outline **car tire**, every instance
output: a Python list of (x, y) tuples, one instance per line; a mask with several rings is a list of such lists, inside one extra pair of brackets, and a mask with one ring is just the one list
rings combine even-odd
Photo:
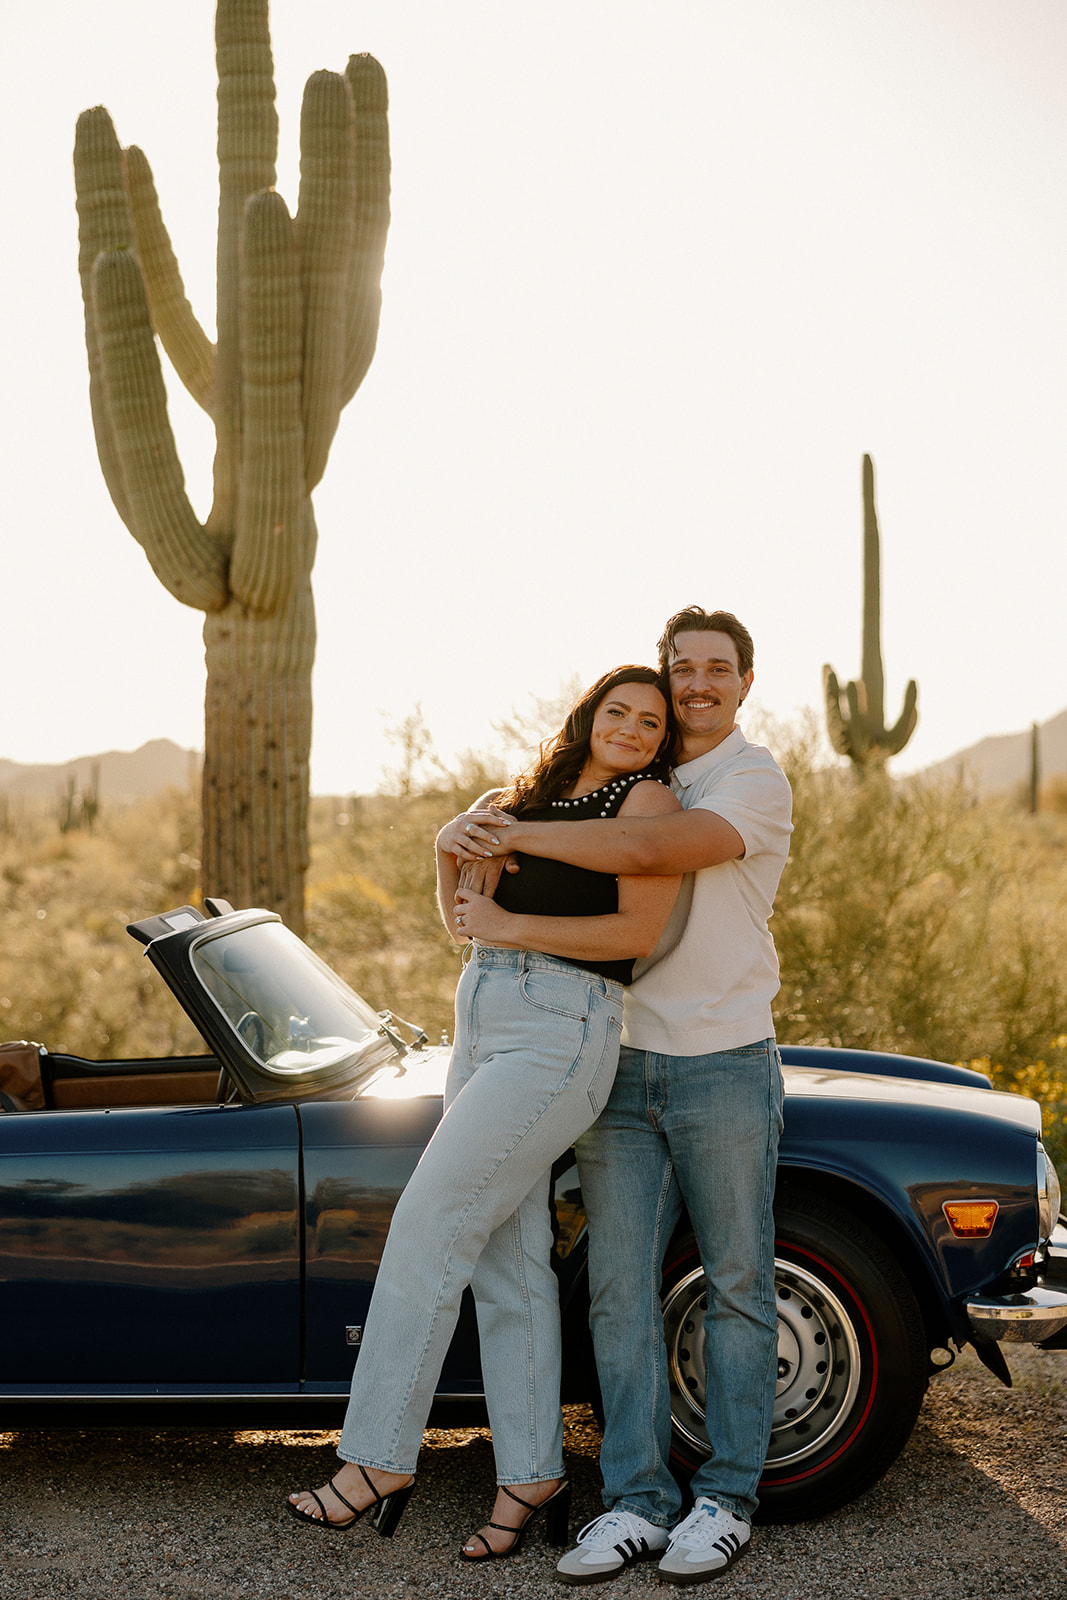
[[(771, 1442), (759, 1489), (760, 1521), (785, 1522), (823, 1516), (854, 1499), (884, 1474), (909, 1438), (927, 1385), (929, 1352), (915, 1295), (893, 1255), (869, 1228), (827, 1201), (795, 1195), (776, 1208), (775, 1273), (779, 1323), (779, 1377)], [(673, 1436), (671, 1465), (684, 1481), (709, 1454), (703, 1411), (704, 1369), (703, 1312), (706, 1306), (706, 1287), (693, 1235), (687, 1232), (673, 1241), (664, 1270), (663, 1306), (671, 1382)]]

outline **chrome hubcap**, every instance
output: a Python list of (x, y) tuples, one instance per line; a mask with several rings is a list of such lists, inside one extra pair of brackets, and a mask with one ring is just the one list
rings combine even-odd
[[(768, 1465), (778, 1467), (801, 1460), (824, 1447), (841, 1428), (851, 1409), (860, 1382), (860, 1350), (854, 1327), (841, 1301), (816, 1277), (795, 1263), (775, 1260), (775, 1279), (778, 1325), (778, 1375)], [(675, 1426), (680, 1434), (705, 1452), (709, 1451), (704, 1405), (706, 1283), (699, 1267), (676, 1284), (665, 1301), (663, 1310)]]

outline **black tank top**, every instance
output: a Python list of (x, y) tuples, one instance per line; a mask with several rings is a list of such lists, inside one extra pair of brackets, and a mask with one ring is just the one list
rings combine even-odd
[[(506, 911), (531, 915), (586, 917), (617, 913), (618, 907), (617, 876), (519, 852), (515, 853), (521, 869), (516, 873), (504, 873), (493, 898)], [(651, 776), (646, 772), (622, 775), (591, 793), (574, 799), (563, 799), (522, 811), (522, 821), (576, 821), (615, 816), (633, 785)], [(566, 957), (568, 963), (625, 984), (631, 983), (635, 959), (597, 961)]]

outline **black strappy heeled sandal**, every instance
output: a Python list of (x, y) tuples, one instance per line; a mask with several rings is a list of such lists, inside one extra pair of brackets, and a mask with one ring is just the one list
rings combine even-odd
[(464, 1547), (459, 1553), (462, 1560), (474, 1562), (509, 1558), (519, 1551), (528, 1527), (542, 1511), (546, 1517), (546, 1539), (552, 1546), (561, 1547), (567, 1543), (571, 1503), (571, 1485), (564, 1479), (554, 1493), (541, 1503), (532, 1506), (504, 1485), (499, 1486), (507, 1496), (525, 1508), (528, 1514), (516, 1528), (489, 1521), (483, 1526), (512, 1534), (512, 1540), (504, 1550), (495, 1550), (480, 1531), (472, 1534), (468, 1543), (478, 1539), (485, 1548), (485, 1554), (470, 1555)]
[(414, 1488), (414, 1480), (383, 1496), (379, 1493), (364, 1467), (356, 1463), (374, 1498), (370, 1505), (360, 1508), (354, 1507), (336, 1487), (335, 1481), (331, 1480), (328, 1488), (338, 1501), (352, 1512), (352, 1516), (341, 1522), (331, 1520), (319, 1495), (312, 1490), (308, 1492), (321, 1511), (320, 1518), (298, 1508), (290, 1499), (286, 1501), (287, 1510), (303, 1524), (327, 1531), (338, 1532), (349, 1531), (368, 1511), (372, 1511), (371, 1525), (381, 1536), (392, 1537)]

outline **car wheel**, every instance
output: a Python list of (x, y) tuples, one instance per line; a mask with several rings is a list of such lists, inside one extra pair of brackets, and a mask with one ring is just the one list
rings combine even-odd
[[(759, 1490), (761, 1521), (789, 1521), (824, 1515), (853, 1499), (885, 1473), (910, 1436), (927, 1385), (928, 1355), (921, 1316), (911, 1287), (890, 1251), (869, 1229), (830, 1203), (794, 1197), (776, 1209), (775, 1276), (778, 1316), (779, 1371), (771, 1441)], [(710, 1453), (704, 1422), (704, 1313), (707, 1304), (706, 1285), (692, 1233), (674, 1241), (665, 1267), (663, 1304), (672, 1396), (673, 1464), (679, 1476), (689, 1476)]]

